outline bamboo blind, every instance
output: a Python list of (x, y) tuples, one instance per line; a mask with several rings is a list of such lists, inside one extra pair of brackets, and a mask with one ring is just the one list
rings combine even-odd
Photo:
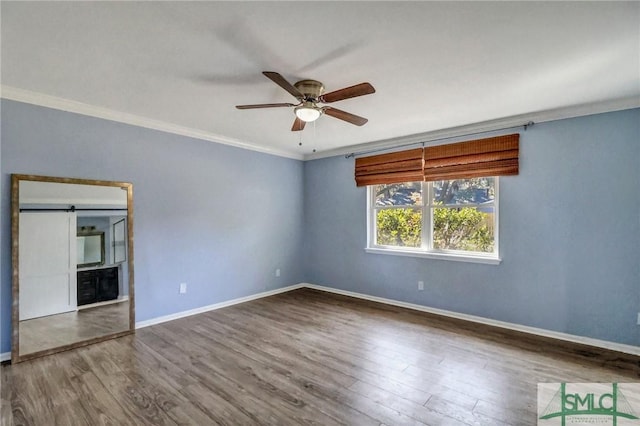
[(357, 158), (355, 162), (355, 177), (357, 186), (364, 186), (368, 185), (397, 183), (423, 180), (423, 148), (415, 149), (360, 158)]
[(519, 134), (512, 134), (503, 136), (437, 146), (422, 148), (358, 158), (355, 162), (355, 177), (357, 186), (398, 183), (416, 181), (430, 181), (506, 175), (517, 175), (519, 171)]
[(424, 148), (424, 180), (429, 181), (508, 175), (517, 175), (519, 171), (519, 134), (512, 134), (503, 136)]

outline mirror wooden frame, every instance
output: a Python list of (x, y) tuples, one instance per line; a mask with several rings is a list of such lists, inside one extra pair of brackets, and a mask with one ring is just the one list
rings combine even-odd
[[(12, 335), (11, 362), (16, 363), (43, 356), (76, 348), (135, 333), (134, 264), (133, 219), (133, 183), (109, 181), (56, 177), (20, 174), (11, 174), (11, 217), (12, 251)], [(20, 355), (19, 316), (19, 218), (20, 209), (19, 186), (20, 181), (31, 181), (70, 184), (121, 187), (127, 191), (127, 237), (128, 251), (127, 255), (128, 271), (129, 311), (129, 328), (124, 330), (36, 352)]]

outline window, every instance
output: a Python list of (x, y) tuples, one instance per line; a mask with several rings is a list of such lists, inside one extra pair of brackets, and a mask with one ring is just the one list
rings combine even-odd
[(483, 177), (479, 178), (371, 185), (368, 188), (368, 225), (369, 231), (367, 252), (386, 253), (482, 262), (489, 263), (498, 263), (498, 177)]

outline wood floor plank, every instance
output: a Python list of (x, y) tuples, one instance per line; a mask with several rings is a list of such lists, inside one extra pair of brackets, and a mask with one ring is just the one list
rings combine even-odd
[(16, 389), (14, 385), (14, 378), (9, 369), (3, 368), (0, 371), (0, 425), (10, 425), (14, 423), (13, 416), (13, 410), (12, 401), (17, 400), (14, 396)]
[(155, 403), (153, 396), (148, 394), (143, 384), (137, 383), (128, 377), (114, 361), (107, 354), (107, 347), (113, 344), (112, 342), (103, 342), (105, 343), (85, 348), (82, 355), (86, 359), (95, 375), (127, 414), (134, 418), (136, 423), (147, 425), (173, 425), (177, 424)]
[(253, 414), (249, 413), (226, 398), (224, 391), (218, 393), (215, 388), (207, 387), (200, 383), (189, 385), (180, 391), (186, 398), (190, 399), (197, 408), (205, 413), (213, 420), (214, 424), (232, 426), (238, 424), (244, 425), (263, 424), (260, 419), (255, 418)]
[[(50, 418), (50, 414), (49, 410), (53, 405), (55, 401), (41, 400), (44, 391), (36, 386), (34, 380), (37, 376), (33, 363), (25, 363), (12, 368), (10, 379), (5, 381), (4, 386), (12, 386), (11, 397), (12, 420), (14, 425), (34, 425), (43, 424), (44, 419)], [(4, 369), (9, 366), (3, 366)]]
[[(476, 425), (480, 426), (484, 425), (499, 426), (512, 426), (511, 424), (485, 415), (474, 410), (457, 404), (448, 399), (442, 398), (435, 394), (425, 405), (429, 409), (442, 414), (453, 418), (460, 422), (469, 425)], [(532, 420), (531, 424), (535, 424), (536, 422)]]
[[(401, 362), (383, 357), (381, 359), (374, 353), (368, 356), (361, 353), (369, 353), (369, 350), (357, 349), (356, 345), (350, 346), (353, 342), (343, 343), (339, 339), (317, 338), (318, 333), (314, 330), (314, 339), (312, 344), (286, 332), (282, 332), (283, 338), (275, 342), (275, 347), (271, 348), (271, 353), (277, 356), (274, 352), (285, 353), (295, 353), (311, 362), (331, 367), (329, 371), (324, 369), (323, 373), (330, 371), (341, 372), (351, 380), (355, 380), (352, 373), (355, 369), (361, 374), (376, 376), (374, 380), (379, 381), (378, 372), (384, 370), (402, 371), (409, 365), (405, 362)], [(238, 319), (229, 319), (234, 325), (234, 333), (246, 331), (250, 334), (254, 331), (250, 326), (246, 328), (238, 324)], [(266, 350), (264, 345), (260, 348)]]
[(83, 397), (78, 400), (85, 412), (89, 413), (89, 424), (102, 425), (114, 425), (133, 426), (136, 424), (132, 418), (128, 416), (118, 402), (104, 386), (93, 372), (88, 372), (81, 375), (72, 376), (70, 380), (77, 393)]
[(387, 391), (381, 388), (367, 384), (363, 386), (358, 386), (355, 384), (349, 388), (359, 394), (374, 401), (379, 404), (402, 413), (415, 420), (423, 423), (429, 425), (449, 424), (464, 425), (465, 423), (454, 418), (430, 409), (421, 404), (412, 401), (396, 394)]
[(77, 393), (72, 384), (69, 376), (66, 375), (58, 358), (52, 357), (45, 357), (31, 363), (36, 376), (34, 379), (37, 387), (45, 394), (56, 394), (57, 396), (55, 403), (51, 404), (49, 411), (49, 420), (56, 425), (60, 425), (91, 424), (90, 414), (86, 412), (80, 403), (81, 396)]
[(537, 382), (637, 382), (640, 375), (639, 357), (524, 334), (309, 289), (301, 289), (137, 330), (137, 334), (1, 368), (0, 419), (3, 425), (245, 425), (484, 425), (491, 426), (536, 424)]
[[(200, 399), (202, 410), (213, 415), (216, 421), (233, 424), (232, 418), (242, 418), (251, 423), (260, 423), (262, 418), (267, 418), (272, 414), (264, 412), (264, 403), (252, 395), (247, 393), (246, 389), (242, 386), (242, 379), (230, 373), (229, 368), (235, 366), (229, 366), (225, 359), (221, 358), (219, 351), (213, 354), (195, 343), (197, 335), (189, 334), (189, 343), (186, 348), (191, 355), (188, 363), (184, 362), (183, 354), (176, 348), (172, 350), (164, 350), (163, 355), (169, 362), (178, 363), (184, 369), (185, 373), (197, 379), (197, 383), (187, 386), (183, 391), (193, 397), (193, 389), (214, 394)], [(217, 405), (225, 407), (223, 417), (217, 416), (213, 411), (215, 407), (208, 406), (213, 402)], [(241, 406), (238, 402), (238, 395), (243, 395), (246, 403)], [(167, 336), (167, 330), (154, 330), (161, 336)], [(210, 357), (214, 358), (214, 362), (209, 362)], [(231, 379), (226, 376), (230, 374), (233, 375)]]
[[(296, 393), (295, 386), (289, 387), (282, 386), (282, 381), (277, 380), (276, 376), (270, 375), (250, 360), (245, 359), (241, 356), (235, 357), (222, 357), (215, 359), (203, 359), (200, 371), (210, 375), (216, 375), (223, 386), (226, 397), (236, 405), (241, 406), (255, 418), (266, 424), (280, 424), (288, 422), (296, 424), (329, 424), (340, 424), (335, 419), (319, 410), (309, 410), (309, 405), (304, 401), (304, 396)], [(219, 394), (221, 388), (216, 388)]]
[(480, 400), (474, 409), (474, 413), (478, 413), (486, 416), (497, 422), (503, 422), (510, 425), (517, 426), (525, 426), (537, 423), (536, 411), (537, 407), (515, 407), (507, 402), (503, 402), (502, 404), (495, 404)]
[(116, 339), (114, 342), (118, 350), (112, 350), (111, 355), (115, 363), (119, 365), (124, 369), (131, 369), (153, 375), (162, 380), (163, 384), (174, 389), (181, 389), (198, 381), (187, 374), (185, 370), (178, 365), (167, 361), (157, 350), (145, 344), (134, 336), (126, 336), (120, 339)]
[[(251, 337), (244, 336), (239, 340), (235, 340), (231, 335), (226, 335), (224, 340), (210, 331), (196, 325), (190, 335), (190, 341), (204, 345), (215, 344), (218, 349), (215, 354), (222, 357), (219, 361), (221, 365), (228, 365), (225, 369), (216, 373), (224, 376), (231, 372), (231, 378), (239, 379), (248, 374), (250, 381), (245, 380), (240, 384), (248, 388), (253, 384), (258, 386), (260, 395), (265, 395), (274, 389), (286, 396), (275, 399), (285, 403), (289, 402), (296, 406), (306, 407), (312, 405), (317, 421), (312, 417), (304, 420), (303, 424), (312, 424), (319, 420), (324, 424), (331, 424), (346, 414), (353, 419), (358, 419), (359, 424), (377, 424), (365, 414), (346, 409), (339, 404), (332, 403), (324, 398), (318, 398), (308, 390), (318, 387), (318, 382), (333, 388), (344, 387), (345, 382), (334, 374), (326, 375), (327, 370), (322, 370), (320, 376), (311, 368), (295, 361), (295, 353), (273, 352), (261, 344), (259, 348), (251, 345)], [(352, 383), (354, 379), (346, 376), (347, 383)], [(208, 366), (215, 369), (215, 363)], [(199, 336), (198, 329), (204, 334)], [(211, 359), (204, 361), (210, 363)], [(237, 368), (241, 370), (234, 372)], [(327, 419), (322, 418), (326, 415)]]
[(318, 369), (309, 354), (313, 348), (299, 343), (292, 345), (288, 343), (275, 341), (272, 345), (263, 341), (255, 342), (250, 334), (237, 334), (232, 338), (228, 335), (215, 334), (210, 327), (203, 326), (193, 328), (218, 344), (226, 345), (239, 353), (245, 353), (255, 360), (266, 364), (272, 362), (273, 359), (278, 359), (279, 365), (286, 367), (285, 371), (292, 370), (302, 375), (331, 385), (347, 387), (357, 380), (352, 376), (331, 368)]
[[(177, 424), (181, 425), (194, 424), (211, 424), (212, 419), (196, 407), (191, 406), (189, 399), (180, 393), (185, 383), (178, 385), (172, 376), (168, 376), (163, 368), (153, 368), (154, 365), (158, 367), (157, 360), (152, 357), (147, 348), (141, 348), (134, 352), (134, 356), (123, 357), (122, 354), (132, 354), (127, 350), (126, 338), (115, 341), (105, 349), (106, 355), (112, 358), (126, 376), (140, 387), (153, 401), (164, 412)], [(184, 372), (172, 371), (180, 377), (184, 377)], [(193, 380), (186, 381), (187, 385), (197, 382)]]
[[(239, 353), (234, 352), (223, 345), (218, 345), (218, 349), (214, 355), (199, 357), (196, 374), (203, 374), (207, 377), (216, 376), (221, 381), (225, 382), (226, 391), (230, 391), (235, 388), (242, 393), (242, 399), (246, 400), (248, 405), (252, 406), (252, 411), (256, 411), (258, 418), (269, 419), (273, 422), (277, 422), (281, 413), (286, 414), (289, 419), (304, 420), (298, 417), (302, 414), (297, 410), (304, 407), (304, 403), (298, 396), (286, 389), (279, 386), (275, 379), (274, 369), (267, 366)], [(210, 343), (207, 339), (193, 332), (189, 339), (197, 345), (200, 341), (204, 348)], [(278, 401), (278, 410), (273, 410), (263, 399)], [(238, 399), (238, 393), (234, 394), (229, 393), (228, 398)]]
[(410, 387), (399, 382), (392, 381), (381, 375), (363, 374), (359, 374), (360, 379), (348, 388), (360, 393), (363, 387), (376, 387), (383, 390), (418, 404), (423, 405), (433, 396), (432, 394)]

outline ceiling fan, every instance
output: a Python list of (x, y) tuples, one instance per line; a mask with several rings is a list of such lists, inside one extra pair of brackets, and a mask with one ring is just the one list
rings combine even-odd
[(331, 116), (358, 126), (364, 125), (368, 119), (328, 106), (319, 106), (318, 103), (331, 103), (342, 100), (365, 95), (375, 93), (374, 87), (368, 82), (362, 83), (327, 93), (324, 93), (324, 86), (321, 82), (314, 80), (301, 80), (292, 85), (279, 73), (265, 70), (263, 74), (292, 95), (300, 102), (296, 104), (290, 103), (280, 103), (245, 105), (237, 105), (236, 109), (250, 109), (280, 107), (293, 107), (296, 117), (291, 131), (300, 131), (304, 129), (306, 123), (314, 121), (324, 114)]

